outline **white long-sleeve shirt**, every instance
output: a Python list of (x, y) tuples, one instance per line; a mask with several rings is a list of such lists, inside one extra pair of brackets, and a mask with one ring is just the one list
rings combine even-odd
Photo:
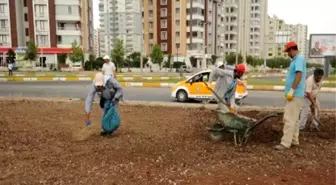
[(221, 68), (214, 67), (211, 73), (210, 72), (209, 83), (212, 83), (212, 81), (216, 81), (215, 89), (214, 90), (218, 96), (224, 98), (224, 95), (227, 90), (228, 86), (232, 81), (233, 77), (233, 70), (219, 69)]
[(116, 69), (115, 65), (114, 63), (110, 61), (111, 62), (105, 63), (103, 64), (102, 71), (104, 75), (108, 75), (113, 76), (114, 72)]

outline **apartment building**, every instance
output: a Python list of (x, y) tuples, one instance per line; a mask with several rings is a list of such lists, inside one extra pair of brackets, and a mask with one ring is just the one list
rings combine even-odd
[(95, 29), (94, 32), (94, 55), (97, 57), (103, 56), (102, 55), (100, 51), (100, 31), (99, 29)]
[(142, 30), (143, 32), (141, 21), (141, 11), (140, 0), (99, 0), (100, 32), (100, 40), (101, 52), (104, 56), (106, 54), (110, 56), (113, 46), (115, 39), (119, 39), (123, 40), (125, 48), (126, 54), (127, 56), (133, 52), (140, 52), (142, 47)]
[(268, 20), (268, 26), (266, 35), (267, 39), (265, 45), (266, 51), (268, 52), (266, 57), (268, 58), (281, 57), (288, 57), (287, 53), (283, 52), (284, 45), (288, 42), (292, 40), (296, 41), (298, 45), (300, 52), (305, 56), (307, 56), (307, 50), (308, 46), (307, 37), (308, 28), (307, 25), (298, 24), (296, 25), (290, 24), (286, 24), (284, 20), (281, 19), (274, 15), (273, 17), (269, 17)]
[[(49, 65), (57, 63), (57, 54), (70, 53), (72, 43), (75, 41), (82, 46), (87, 58), (89, 53), (92, 53), (93, 49), (93, 23), (92, 0), (0, 0), (0, 52), (4, 56), (0, 58), (0, 62), (4, 63), (5, 54), (10, 48), (16, 51), (18, 61), (18, 65), (24, 66), (29, 65), (40, 67), (48, 67)], [(33, 41), (38, 48), (38, 54), (39, 58), (37, 62), (32, 64), (20, 63), (24, 54), (28, 41)], [(74, 66), (80, 67), (81, 64), (74, 64)]]
[(236, 52), (240, 53), (244, 56), (247, 55), (251, 55), (257, 57), (262, 57), (263, 53), (264, 39), (264, 35), (266, 30), (267, 22), (267, 14), (268, 0), (250, 0), (246, 1), (238, 0), (224, 0), (225, 12), (224, 11), (225, 21), (225, 26), (224, 35), (225, 33), (224, 47), (225, 55), (231, 52)]
[(186, 57), (194, 56), (200, 60), (197, 67), (201, 65), (205, 67), (206, 62), (204, 59), (210, 59), (212, 55), (220, 56), (224, 54), (224, 50), (223, 46), (224, 36), (222, 32), (224, 28), (224, 18), (223, 13), (224, 9), (224, 5), (221, 0), (155, 0), (142, 0), (142, 11), (144, 34), (144, 43), (145, 54), (149, 55), (153, 46), (158, 43), (165, 55), (171, 55), (173, 61), (184, 61)]

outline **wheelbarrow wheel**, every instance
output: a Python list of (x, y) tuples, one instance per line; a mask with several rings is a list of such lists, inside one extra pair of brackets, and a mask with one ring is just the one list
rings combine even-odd
[(222, 132), (214, 131), (210, 131), (210, 132), (209, 136), (212, 141), (218, 142), (223, 141), (224, 137), (224, 133)]
[(210, 139), (216, 142), (219, 142), (223, 140), (224, 138), (223, 128), (225, 128), (222, 125), (217, 123), (218, 124), (212, 125), (214, 126), (210, 129), (209, 130), (209, 134), (210, 132), (209, 137)]

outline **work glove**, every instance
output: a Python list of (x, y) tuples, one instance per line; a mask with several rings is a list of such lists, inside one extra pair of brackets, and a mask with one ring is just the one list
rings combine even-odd
[(229, 110), (231, 113), (235, 113), (235, 111), (234, 107), (231, 106), (229, 109)]
[(293, 99), (294, 95), (294, 89), (291, 88), (287, 94), (286, 93), (286, 97), (287, 101), (291, 101)]
[(111, 103), (113, 107), (119, 102), (119, 99), (115, 98), (113, 99), (112, 99)]

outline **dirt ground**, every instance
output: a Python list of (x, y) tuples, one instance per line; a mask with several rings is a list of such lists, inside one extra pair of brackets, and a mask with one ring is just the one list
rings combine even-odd
[[(218, 143), (211, 141), (204, 127), (213, 125), (216, 116), (208, 110), (137, 106), (121, 106), (122, 124), (113, 137), (105, 138), (99, 135), (101, 111), (96, 104), (92, 117), (93, 127), (88, 131), (95, 134), (85, 140), (79, 142), (76, 136), (83, 131), (83, 103), (59, 103), (22, 100), (20, 101), (0, 101), (0, 184), (12, 185), (60, 184), (75, 185), (79, 184), (116, 185), (167, 185), (171, 184), (196, 185), (247, 185), (283, 185), (287, 184), (296, 185), (330, 185), (335, 183), (335, 113), (323, 115), (322, 121), (325, 125), (323, 133), (305, 132), (300, 135), (300, 146), (286, 151), (278, 152), (271, 149), (281, 136), (281, 119), (273, 119), (258, 128), (246, 147), (235, 147), (231, 139)], [(258, 118), (262, 117), (264, 113), (254, 112), (247, 112), (246, 115)]]

